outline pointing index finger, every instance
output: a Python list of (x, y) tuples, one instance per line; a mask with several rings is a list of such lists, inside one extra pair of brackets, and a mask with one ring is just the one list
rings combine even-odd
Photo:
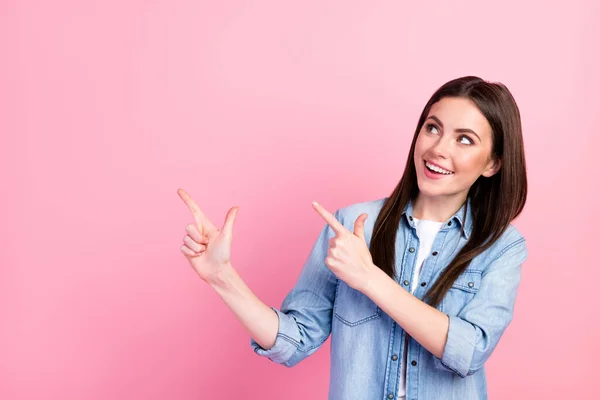
[(316, 211), (326, 222), (333, 230), (337, 235), (345, 234), (345, 233), (349, 232), (336, 218), (335, 216), (328, 211), (321, 205), (315, 201), (312, 203), (313, 207)]
[(204, 215), (196, 203), (183, 189), (178, 189), (178, 193), (181, 198), (187, 206), (190, 211), (194, 216), (200, 228), (202, 224), (205, 218)]

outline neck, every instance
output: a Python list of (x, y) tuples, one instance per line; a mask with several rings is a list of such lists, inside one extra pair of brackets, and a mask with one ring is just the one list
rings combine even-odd
[(420, 192), (413, 203), (413, 214), (415, 218), (422, 220), (428, 220), (440, 222), (444, 222), (457, 212), (466, 201), (466, 195), (453, 197), (451, 198), (443, 196), (437, 197), (431, 197), (423, 195)]

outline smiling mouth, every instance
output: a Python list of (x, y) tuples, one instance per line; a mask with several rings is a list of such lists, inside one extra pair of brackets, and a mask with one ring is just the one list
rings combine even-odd
[(427, 161), (424, 161), (425, 166), (430, 172), (442, 175), (450, 175), (454, 174), (454, 172), (444, 169), (433, 164)]

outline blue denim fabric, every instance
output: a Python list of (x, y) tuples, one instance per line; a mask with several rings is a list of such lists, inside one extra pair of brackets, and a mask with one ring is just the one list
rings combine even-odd
[[(514, 305), (521, 276), (521, 266), (527, 256), (526, 240), (512, 225), (490, 248), (475, 258), (455, 282), (437, 309), (449, 315), (449, 328), (447, 341), (442, 358), (437, 358), (404, 332), (402, 328), (365, 295), (338, 279), (325, 264), (330, 239), (335, 233), (325, 224), (306, 262), (294, 287), (285, 298), (280, 309), (273, 307), (279, 318), (279, 327), (275, 345), (269, 350), (262, 349), (253, 339), (251, 345), (256, 353), (284, 366), (292, 367), (317, 350), (331, 334), (329, 400), (396, 399), (400, 379), (399, 375), (405, 340), (408, 340), (406, 399), (432, 400), (453, 399), (487, 399), (486, 380), (484, 366), (512, 318)], [(428, 289), (467, 241), (472, 229), (471, 205), (468, 200), (455, 215), (448, 219), (436, 236), (430, 256), (426, 258), (419, 279), (426, 286), (418, 285), (414, 295), (421, 300)], [(408, 291), (419, 248), (419, 241), (412, 216), (412, 203), (403, 212), (396, 239), (396, 282)], [(352, 232), (355, 220), (362, 212), (369, 215), (365, 225), (365, 239), (369, 245), (375, 221), (385, 199), (355, 204), (336, 210), (335, 217)], [(463, 221), (464, 207), (468, 211)]]

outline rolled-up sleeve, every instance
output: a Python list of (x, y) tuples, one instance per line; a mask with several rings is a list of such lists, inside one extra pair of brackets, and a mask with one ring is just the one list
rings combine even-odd
[(517, 292), (521, 277), (521, 266), (527, 257), (527, 251), (525, 239), (521, 237), (504, 248), (482, 275), (480, 288), (474, 297), (457, 316), (449, 316), (449, 327), (447, 339), (441, 361), (437, 356), (435, 360), (436, 367), (452, 371), (461, 377), (465, 377), (474, 373), (482, 367), (498, 343), (502, 335), (512, 319)]
[[(251, 338), (250, 343), (257, 354), (268, 358), (274, 362), (290, 367), (295, 365), (316, 351), (329, 337), (331, 330), (332, 313), (337, 283), (337, 278), (329, 269), (325, 263), (329, 246), (329, 240), (334, 236), (334, 232), (329, 226), (325, 225), (311, 251), (300, 273), (298, 280), (284, 300), (280, 309), (271, 307), (279, 319), (279, 325), (275, 343), (271, 349), (264, 349)], [(341, 222), (340, 213), (338, 209), (334, 215)]]

